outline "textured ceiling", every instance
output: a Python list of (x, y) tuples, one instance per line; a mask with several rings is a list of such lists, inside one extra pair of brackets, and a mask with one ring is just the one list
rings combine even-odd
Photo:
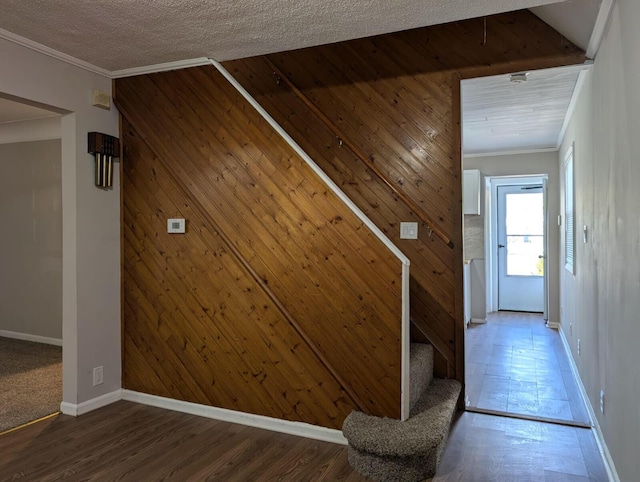
[(262, 0), (0, 0), (0, 28), (110, 71), (119, 70), (201, 57), (211, 57), (221, 61), (362, 37), (554, 3), (559, 0)]
[(534, 71), (529, 73), (527, 82), (518, 84), (510, 82), (509, 75), (495, 76), (462, 81), (463, 139), (463, 150), (466, 155), (518, 150), (556, 148), (559, 137), (579, 74), (584, 66), (571, 67)]

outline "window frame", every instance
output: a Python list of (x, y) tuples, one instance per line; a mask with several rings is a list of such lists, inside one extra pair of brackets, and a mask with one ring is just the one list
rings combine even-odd
[(563, 166), (564, 182), (564, 253), (565, 269), (575, 276), (575, 260), (576, 254), (575, 231), (575, 166), (574, 143), (572, 143), (565, 154)]

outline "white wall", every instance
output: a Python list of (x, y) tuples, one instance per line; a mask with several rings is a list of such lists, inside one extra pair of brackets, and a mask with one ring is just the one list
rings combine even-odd
[[(62, 169), (63, 247), (63, 400), (68, 403), (77, 404), (121, 387), (120, 317), (120, 246), (119, 179), (116, 172), (113, 191), (102, 191), (93, 186), (93, 159), (87, 152), (87, 132), (98, 131), (118, 136), (118, 119), (116, 110), (107, 111), (92, 107), (90, 101), (92, 88), (111, 92), (111, 81), (107, 78), (73, 66), (0, 38), (0, 92), (46, 105), (65, 113), (62, 117)], [(92, 369), (96, 366), (104, 366), (104, 385), (92, 387)]]
[[(640, 410), (637, 405), (640, 398), (640, 234), (640, 137), (640, 93), (638, 88), (640, 77), (640, 32), (637, 23), (640, 18), (640, 3), (636, 0), (617, 0), (607, 32), (592, 69), (587, 78), (560, 151), (562, 160), (570, 144), (575, 141), (574, 165), (575, 179), (575, 223), (576, 227), (575, 276), (562, 268), (561, 277), (562, 329), (571, 346), (572, 353), (621, 480), (637, 480), (640, 472)], [(599, 392), (605, 390), (605, 414), (599, 413)], [(583, 243), (581, 229), (586, 224), (590, 232), (587, 244)], [(578, 337), (581, 341), (581, 354), (576, 353)]]
[(3, 226), (0, 232), (0, 330), (60, 340), (62, 336), (62, 221), (61, 198), (61, 140), (0, 144), (0, 217)]
[[(548, 237), (549, 251), (548, 255), (549, 307), (549, 322), (558, 322), (560, 318), (559, 311), (559, 242), (560, 230), (554, 221), (560, 212), (559, 195), (558, 152), (538, 152), (526, 154), (516, 154), (481, 157), (464, 157), (463, 162), (463, 169), (479, 169), (483, 175), (483, 187), (484, 185), (484, 176), (497, 176), (548, 175), (548, 212), (549, 220)], [(484, 258), (484, 211), (482, 216), (475, 216), (465, 215), (464, 229), (465, 257)], [(482, 189), (482, 205), (484, 210), (485, 189)], [(488, 265), (485, 270), (490, 271)]]

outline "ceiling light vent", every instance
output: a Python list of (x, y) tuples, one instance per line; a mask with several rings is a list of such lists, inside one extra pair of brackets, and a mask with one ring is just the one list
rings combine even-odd
[(528, 74), (527, 72), (523, 72), (521, 73), (516, 73), (510, 74), (510, 82), (515, 83), (523, 83), (527, 81)]

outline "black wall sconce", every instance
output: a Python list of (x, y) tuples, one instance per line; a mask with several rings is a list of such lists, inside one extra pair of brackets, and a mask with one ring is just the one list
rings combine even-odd
[(113, 159), (119, 157), (120, 153), (120, 146), (118, 138), (108, 135), (96, 132), (88, 132), (88, 153), (95, 155), (95, 185), (100, 188), (107, 189), (112, 188), (113, 174)]

